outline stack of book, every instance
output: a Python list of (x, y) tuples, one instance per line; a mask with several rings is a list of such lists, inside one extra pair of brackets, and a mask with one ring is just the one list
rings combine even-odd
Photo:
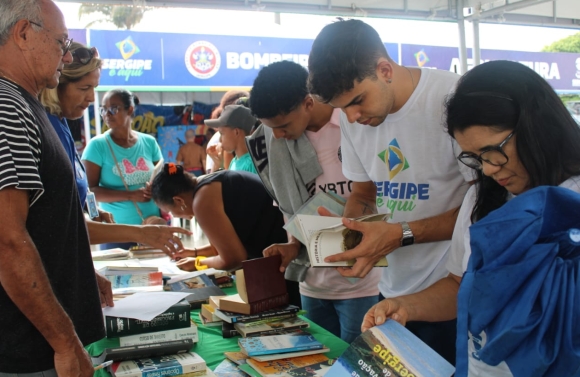
[(299, 318), (298, 313), (300, 309), (297, 306), (289, 305), (288, 306), (259, 313), (250, 315), (246, 315), (224, 311), (218, 308), (214, 310), (212, 314), (217, 318), (224, 322), (223, 326), (227, 328), (231, 328), (239, 335), (246, 337), (281, 334), (309, 327), (309, 323)]
[(114, 298), (118, 299), (137, 292), (151, 292), (163, 290), (163, 274), (159, 271), (157, 267), (129, 267), (107, 266), (98, 270), (100, 274), (104, 276), (111, 282), (113, 291)]
[(215, 375), (207, 366), (206, 362), (197, 354), (193, 352), (187, 352), (159, 357), (155, 357), (117, 362), (113, 363), (109, 370), (113, 377), (158, 377), (162, 376), (166, 377), (177, 376), (200, 377), (214, 377)]
[(194, 342), (198, 342), (198, 335), (197, 326), (190, 320), (191, 308), (188, 302), (184, 300), (173, 305), (150, 321), (144, 321), (132, 318), (105, 316), (105, 320), (106, 334), (107, 338), (118, 338), (121, 346), (130, 346), (147, 344), (166, 341), (190, 339)]

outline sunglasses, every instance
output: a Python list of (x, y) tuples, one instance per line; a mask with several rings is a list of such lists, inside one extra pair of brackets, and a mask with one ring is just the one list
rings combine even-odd
[(93, 58), (98, 58), (99, 54), (97, 48), (95, 47), (90, 48), (80, 47), (71, 52), (73, 59), (73, 63), (78, 63), (84, 65), (88, 64)]
[(122, 108), (123, 107), (116, 106), (112, 106), (110, 107), (101, 107), (100, 110), (100, 114), (103, 118), (105, 117), (107, 113), (110, 113), (112, 115), (116, 115)]

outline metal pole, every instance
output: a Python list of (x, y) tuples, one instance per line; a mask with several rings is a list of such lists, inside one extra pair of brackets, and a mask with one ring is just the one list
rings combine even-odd
[(459, 74), (463, 74), (467, 72), (467, 54), (466, 41), (465, 24), (463, 11), (463, 7), (464, 1), (462, 0), (457, 0), (457, 19), (459, 34), (459, 50), (460, 70)]
[(474, 66), (480, 65), (481, 61), (480, 38), (479, 33), (479, 20), (475, 19), (473, 21), (473, 56)]
[(98, 93), (95, 93), (94, 111), (95, 121), (95, 131), (96, 135), (98, 135), (102, 134), (101, 119), (99, 110), (100, 108), (100, 104), (99, 97)]

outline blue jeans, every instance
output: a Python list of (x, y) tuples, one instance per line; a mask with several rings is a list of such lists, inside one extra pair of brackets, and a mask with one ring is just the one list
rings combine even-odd
[(50, 370), (42, 371), (41, 372), (29, 373), (4, 373), (0, 372), (0, 377), (57, 377), (57, 374), (54, 368)]
[(357, 336), (361, 334), (361, 327), (364, 316), (370, 308), (378, 302), (378, 295), (351, 299), (336, 300), (318, 299), (301, 295), (302, 309), (306, 311), (305, 317), (314, 322), (341, 339), (350, 344)]

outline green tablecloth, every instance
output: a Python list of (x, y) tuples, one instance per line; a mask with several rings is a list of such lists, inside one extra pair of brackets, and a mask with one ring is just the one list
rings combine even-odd
[[(213, 370), (225, 358), (223, 353), (230, 351), (239, 351), (238, 340), (240, 336), (223, 339), (221, 332), (221, 326), (217, 327), (207, 327), (200, 323), (198, 314), (200, 310), (193, 310), (191, 316), (194, 321), (198, 326), (198, 341), (191, 350), (200, 355), (206, 362), (209, 368)], [(348, 344), (311, 321), (308, 330), (315, 338), (329, 348), (331, 351), (325, 355), (331, 358), (335, 358), (341, 355), (347, 348)], [(91, 356), (97, 356), (101, 354), (105, 348), (119, 347), (119, 343), (118, 339), (106, 339), (106, 338), (85, 347)], [(108, 377), (111, 375), (107, 372), (102, 370), (95, 373), (95, 377)], [(226, 294), (234, 294), (238, 291), (234, 288), (223, 289)]]

